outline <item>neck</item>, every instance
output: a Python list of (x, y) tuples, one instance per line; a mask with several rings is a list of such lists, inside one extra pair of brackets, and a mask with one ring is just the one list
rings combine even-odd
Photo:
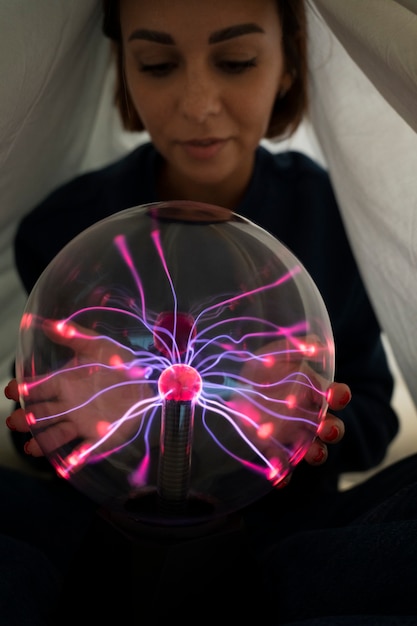
[(177, 200), (185, 200), (206, 203), (216, 205), (233, 211), (237, 208), (245, 194), (251, 178), (252, 170), (246, 178), (240, 177), (239, 182), (226, 180), (211, 185), (206, 183), (202, 184), (195, 181), (183, 180), (177, 172), (174, 172), (164, 165), (159, 173), (158, 180), (158, 199), (162, 201)]

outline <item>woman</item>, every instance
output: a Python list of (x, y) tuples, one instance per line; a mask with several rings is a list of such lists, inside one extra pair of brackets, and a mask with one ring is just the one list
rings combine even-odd
[[(81, 176), (55, 191), (24, 218), (16, 235), (16, 264), (28, 293), (44, 268), (67, 242), (88, 226), (118, 211), (144, 203), (173, 199), (201, 201), (229, 208), (261, 225), (285, 243), (304, 264), (320, 290), (332, 321), (336, 350), (336, 379), (345, 383), (332, 385), (328, 401), (333, 412), (344, 408), (343, 416), (328, 414), (313, 445), (295, 471), (288, 487), (275, 491), (243, 512), (246, 527), (262, 568), (266, 563), (273, 601), (275, 592), (275, 570), (269, 567), (269, 554), (277, 549), (278, 540), (295, 537), (294, 532), (347, 524), (382, 499), (382, 492), (371, 490), (347, 501), (338, 489), (340, 473), (367, 469), (381, 462), (398, 429), (398, 420), (390, 405), (393, 383), (381, 340), (381, 332), (349, 245), (327, 172), (307, 156), (296, 152), (273, 154), (259, 144), (263, 138), (283, 138), (293, 134), (308, 111), (307, 76), (307, 30), (303, 0), (175, 0), (108, 0), (104, 2), (104, 33), (113, 40), (118, 74), (116, 100), (125, 127), (133, 131), (147, 129), (151, 140), (113, 164)], [(276, 622), (306, 616), (302, 600), (300, 608), (282, 603)], [(6, 422), (18, 433), (29, 431), (22, 409), (16, 409)], [(28, 439), (24, 451), (36, 457), (43, 455), (37, 441)], [(18, 400), (15, 380), (7, 388), (8, 397)], [(329, 583), (315, 570), (316, 588)], [(317, 603), (322, 608), (325, 600), (318, 597)]]
[[(263, 137), (283, 137), (295, 131), (307, 109), (306, 25), (303, 3), (234, 1), (223, 6), (194, 4), (192, 9), (179, 3), (172, 7), (145, 2), (124, 2), (118, 3), (104, 3), (105, 31), (114, 41), (119, 72), (117, 99), (124, 124), (133, 131), (145, 128), (153, 139), (113, 165), (80, 177), (54, 193), (24, 219), (16, 236), (16, 262), (24, 285), (29, 292), (44, 268), (60, 249), (84, 228), (119, 210), (152, 201), (178, 199), (208, 202), (232, 209), (266, 228), (284, 242), (302, 261), (320, 289), (333, 324), (338, 359), (335, 378), (347, 382), (356, 396), (345, 414), (344, 423), (352, 421), (346, 441), (332, 451), (339, 459), (337, 473), (366, 469), (380, 462), (399, 425), (390, 405), (392, 382), (381, 342), (380, 331), (349, 247), (328, 176), (319, 166), (300, 153), (271, 154), (258, 144)], [(351, 383), (356, 379), (366, 380), (366, 393), (360, 396)], [(344, 426), (338, 421), (328, 425), (337, 441)], [(35, 442), (31, 443), (27, 451), (39, 455)], [(331, 461), (326, 465), (337, 483)], [(365, 415), (357, 416), (355, 406), (360, 406)]]

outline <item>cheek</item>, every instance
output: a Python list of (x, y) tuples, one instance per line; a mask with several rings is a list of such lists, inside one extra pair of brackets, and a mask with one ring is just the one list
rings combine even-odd
[(140, 79), (140, 74), (134, 64), (131, 65), (127, 63), (125, 67), (125, 75), (126, 87), (135, 110), (144, 124), (147, 115), (147, 111), (151, 108), (149, 100), (149, 90), (147, 90)]
[(146, 93), (146, 89), (136, 84), (132, 87), (128, 87), (131, 101), (138, 115), (147, 129), (151, 126), (157, 125), (157, 122), (160, 116), (159, 110), (161, 105), (159, 100), (151, 97)]
[(164, 127), (167, 121), (172, 117), (172, 113), (170, 109), (171, 98), (168, 97), (167, 90), (162, 90), (162, 93), (154, 89), (149, 89), (149, 86), (137, 80), (131, 80), (127, 82), (127, 86), (132, 104), (147, 130), (152, 134), (160, 128)]
[(240, 106), (237, 110), (242, 121), (242, 125), (246, 126), (262, 136), (264, 136), (269, 125), (271, 114), (275, 99), (275, 94), (269, 96), (271, 97), (259, 98), (256, 93), (257, 92), (251, 91), (244, 101), (245, 103), (244, 107)]
[(268, 128), (271, 114), (279, 88), (280, 82), (280, 74), (279, 67), (268, 67), (256, 73), (248, 74), (247, 80), (239, 86), (239, 90), (230, 92), (230, 97), (233, 98), (235, 115), (240, 119), (241, 125), (255, 129), (263, 135)]

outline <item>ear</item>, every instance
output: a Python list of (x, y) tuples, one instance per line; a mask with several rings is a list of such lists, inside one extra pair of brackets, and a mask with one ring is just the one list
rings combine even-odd
[(294, 78), (293, 72), (289, 71), (288, 71), (283, 74), (283, 75), (281, 79), (279, 88), (278, 93), (278, 98), (284, 98), (287, 93), (290, 89), (292, 85), (293, 84)]

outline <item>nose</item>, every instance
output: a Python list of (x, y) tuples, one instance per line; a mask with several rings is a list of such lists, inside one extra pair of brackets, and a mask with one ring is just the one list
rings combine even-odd
[(192, 72), (187, 75), (183, 84), (180, 97), (180, 106), (182, 114), (188, 119), (201, 124), (205, 122), (209, 116), (218, 114), (221, 108), (220, 94), (219, 89), (214, 80), (208, 76), (201, 73)]

